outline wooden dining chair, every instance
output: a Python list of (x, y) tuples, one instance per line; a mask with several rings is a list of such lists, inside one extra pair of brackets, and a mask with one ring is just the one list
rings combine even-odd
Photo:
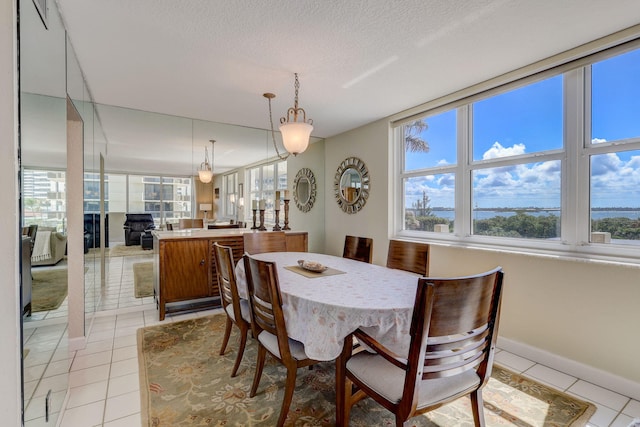
[(297, 372), (298, 368), (309, 366), (319, 362), (307, 357), (303, 343), (288, 337), (285, 320), (282, 309), (282, 298), (275, 263), (257, 260), (249, 255), (244, 255), (244, 262), (249, 298), (253, 336), (257, 338), (258, 344), (258, 352), (255, 375), (250, 393), (251, 398), (255, 396), (261, 377), (267, 352), (286, 367), (287, 373), (283, 400), (277, 426), (283, 426), (287, 416), (295, 387)]
[(345, 237), (345, 241), (343, 251), (343, 258), (347, 258), (369, 263), (372, 263), (373, 240), (372, 238), (359, 237), (347, 235)]
[(429, 265), (430, 249), (429, 244), (423, 243), (394, 240), (390, 240), (388, 249), (387, 262), (386, 266), (389, 268), (399, 269), (419, 274), (427, 277), (429, 273)]
[(223, 307), (227, 316), (224, 336), (219, 354), (224, 355), (229, 340), (233, 324), (234, 324), (240, 329), (240, 343), (234, 366), (232, 370), (231, 377), (235, 377), (243, 356), (251, 321), (250, 310), (248, 300), (240, 298), (238, 291), (235, 274), (232, 248), (228, 246), (223, 246), (214, 241), (214, 256), (220, 289), (221, 298)]
[(250, 254), (273, 252), (285, 252), (287, 251), (285, 234), (284, 231), (276, 231), (272, 232), (252, 232), (243, 234), (244, 251)]
[(498, 331), (503, 275), (502, 268), (498, 267), (488, 272), (473, 276), (445, 279), (419, 278), (414, 309), (409, 334), (411, 338), (408, 356), (395, 354), (360, 329), (352, 334), (375, 352), (364, 351), (353, 354), (350, 346), (345, 346), (337, 364), (336, 382), (337, 392), (337, 426), (348, 426), (351, 405), (368, 396), (394, 414), (396, 419), (396, 426), (410, 425), (406, 421), (417, 415), (430, 411), (466, 395), (470, 396), (475, 426), (484, 426), (482, 390), (490, 378)]
[(179, 229), (201, 228), (205, 227), (204, 226), (204, 222), (202, 218), (195, 219), (187, 218), (183, 218), (179, 219)]

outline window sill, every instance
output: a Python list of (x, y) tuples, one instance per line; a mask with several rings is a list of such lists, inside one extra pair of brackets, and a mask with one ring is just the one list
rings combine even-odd
[(394, 237), (426, 242), (433, 245), (488, 251), (511, 254), (577, 262), (605, 264), (635, 268), (640, 268), (640, 246), (636, 246), (613, 244), (585, 244), (581, 246), (573, 246), (559, 241), (551, 241), (516, 239), (512, 242), (506, 242), (502, 239), (490, 238), (482, 236), (471, 236), (462, 238), (450, 233), (418, 232), (404, 230), (397, 233)]

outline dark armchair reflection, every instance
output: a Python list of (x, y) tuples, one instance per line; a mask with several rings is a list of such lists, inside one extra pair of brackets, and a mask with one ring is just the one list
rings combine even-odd
[(128, 246), (141, 244), (141, 235), (147, 231), (155, 229), (154, 221), (151, 214), (143, 213), (138, 214), (126, 214), (126, 220), (124, 224), (125, 236), (125, 245)]

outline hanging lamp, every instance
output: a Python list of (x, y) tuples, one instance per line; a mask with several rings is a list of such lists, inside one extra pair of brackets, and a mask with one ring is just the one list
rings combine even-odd
[(212, 166), (214, 158), (213, 155), (214, 154), (213, 149), (213, 145), (216, 140), (210, 140), (212, 147), (212, 161), (210, 165), (208, 155), (208, 150), (205, 145), (205, 160), (200, 166), (198, 173), (199, 178), (202, 183), (211, 183), (213, 176)]
[(295, 81), (294, 87), (295, 91), (294, 106), (287, 109), (287, 115), (281, 118), (279, 129), (282, 135), (284, 148), (289, 154), (281, 155), (278, 149), (275, 139), (275, 133), (273, 123), (271, 101), (276, 95), (272, 93), (264, 93), (263, 96), (268, 99), (269, 107), (269, 115), (273, 145), (279, 158), (285, 160), (291, 153), (295, 156), (305, 151), (308, 147), (311, 133), (313, 129), (313, 119), (306, 119), (306, 113), (304, 109), (299, 107), (298, 101), (299, 83), (298, 74), (294, 73)]

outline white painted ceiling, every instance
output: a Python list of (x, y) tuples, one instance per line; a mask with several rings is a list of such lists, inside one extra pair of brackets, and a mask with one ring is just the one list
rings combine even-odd
[[(274, 92), (274, 121), (278, 120), (294, 102), (293, 74), (300, 73), (300, 105), (314, 121), (313, 137), (327, 138), (623, 29), (640, 23), (640, 2), (636, 0), (299, 0), (57, 0), (68, 34), (96, 103), (260, 129), (269, 127), (267, 105), (263, 92)], [(113, 111), (100, 112), (111, 156), (134, 161), (118, 167), (126, 171), (134, 168), (137, 153), (166, 165), (176, 161), (176, 152), (154, 148), (154, 141), (167, 138), (167, 128), (137, 125), (144, 119), (121, 122)], [(247, 135), (236, 139), (215, 125), (203, 126), (196, 145), (202, 147), (208, 139), (216, 139), (216, 172), (247, 164), (251, 160), (265, 157), (266, 133), (247, 130)], [(184, 145), (182, 156), (193, 162), (191, 133), (185, 138), (168, 139), (166, 144)], [(197, 164), (205, 156), (201, 147), (195, 155)]]

